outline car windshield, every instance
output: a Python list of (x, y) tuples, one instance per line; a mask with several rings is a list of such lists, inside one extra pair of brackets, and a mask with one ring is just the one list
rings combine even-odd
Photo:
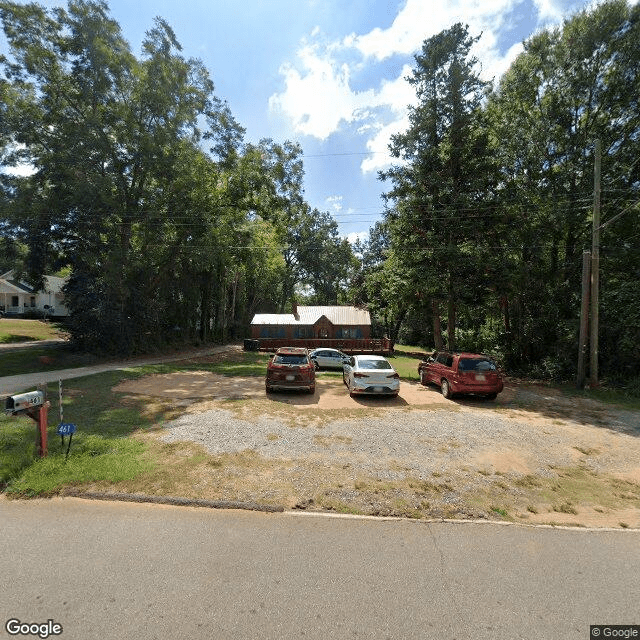
[(307, 364), (307, 356), (302, 354), (279, 354), (275, 355), (273, 360), (274, 364), (301, 365)]
[(461, 358), (459, 362), (459, 371), (491, 371), (496, 370), (495, 364), (491, 361), (485, 358)]
[(358, 360), (357, 364), (359, 369), (380, 370), (388, 370), (393, 368), (386, 360)]

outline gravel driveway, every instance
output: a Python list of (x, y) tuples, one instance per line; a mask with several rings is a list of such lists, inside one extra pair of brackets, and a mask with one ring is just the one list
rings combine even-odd
[[(306, 406), (293, 394), (284, 394), (276, 403), (254, 397), (227, 405), (223, 401), (195, 402), (184, 416), (167, 424), (163, 440), (170, 442), (192, 442), (203, 446), (229, 469), (233, 456), (261, 460), (258, 469), (245, 470), (242, 489), (253, 501), (277, 496), (291, 507), (332, 509), (362, 513), (480, 517), (503, 517), (531, 522), (640, 527), (640, 416), (637, 412), (617, 410), (593, 401), (567, 399), (551, 391), (510, 384), (498, 404), (465, 400), (445, 401), (435, 390), (423, 389), (434, 404), (426, 407), (388, 407), (384, 401), (351, 412)], [(324, 383), (338, 392), (342, 385), (333, 381)], [(406, 391), (411, 383), (402, 383)], [(226, 497), (231, 497), (225, 483)]]

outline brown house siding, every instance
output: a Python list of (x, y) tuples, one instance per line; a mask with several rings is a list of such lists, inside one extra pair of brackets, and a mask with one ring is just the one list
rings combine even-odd
[[(370, 339), (370, 325), (335, 326), (326, 319), (320, 319), (314, 326), (296, 325), (251, 325), (251, 336), (253, 339), (268, 338), (286, 338), (290, 339), (309, 338), (328, 338), (332, 339), (349, 338)], [(326, 330), (327, 335), (322, 335), (322, 330)]]

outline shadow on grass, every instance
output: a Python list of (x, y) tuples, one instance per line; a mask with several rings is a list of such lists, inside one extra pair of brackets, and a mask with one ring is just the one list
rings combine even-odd
[(62, 344), (58, 345), (42, 346), (0, 352), (0, 370), (3, 376), (9, 376), (79, 367), (95, 364), (102, 361), (97, 356), (74, 351), (69, 345)]
[(26, 342), (33, 341), (38, 341), (44, 338), (34, 337), (30, 335), (14, 334), (7, 334), (0, 337), (0, 344), (9, 344)]
[(236, 376), (240, 377), (265, 376), (267, 364), (269, 359), (267, 354), (251, 352), (238, 352), (234, 353), (224, 353), (192, 358), (163, 364), (141, 366), (135, 369), (146, 374), (164, 374), (187, 371), (205, 371), (231, 377)]

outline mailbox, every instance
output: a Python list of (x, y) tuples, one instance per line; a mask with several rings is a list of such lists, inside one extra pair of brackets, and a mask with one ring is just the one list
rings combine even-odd
[(5, 412), (10, 415), (14, 415), (20, 412), (30, 409), (40, 407), (44, 404), (44, 393), (41, 391), (32, 391), (26, 393), (10, 396), (6, 398)]

